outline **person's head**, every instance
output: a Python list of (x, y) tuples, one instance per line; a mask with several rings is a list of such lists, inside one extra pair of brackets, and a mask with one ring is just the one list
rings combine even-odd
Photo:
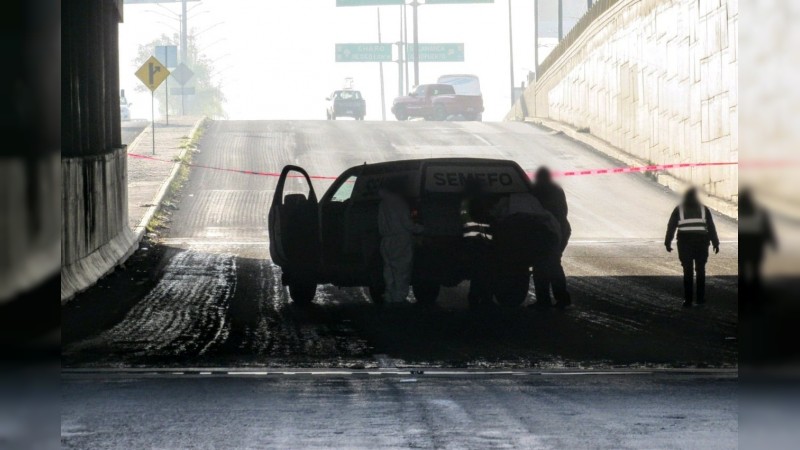
[(698, 190), (694, 187), (690, 187), (684, 194), (683, 203), (686, 205), (696, 205), (700, 204), (700, 202), (698, 194)]
[(387, 193), (398, 195), (403, 195), (405, 188), (405, 183), (403, 177), (394, 176), (385, 179), (381, 184), (379, 192), (386, 194)]
[(748, 188), (742, 188), (739, 193), (738, 199), (739, 199), (739, 213), (750, 214), (755, 208), (755, 204), (753, 199), (751, 190)]
[(534, 177), (536, 183), (548, 183), (552, 182), (552, 174), (549, 168), (545, 166), (541, 166), (536, 172)]

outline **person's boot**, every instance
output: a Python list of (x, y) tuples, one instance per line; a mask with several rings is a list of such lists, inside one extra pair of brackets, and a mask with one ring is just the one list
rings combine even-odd
[(572, 304), (571, 299), (571, 298), (569, 294), (568, 293), (564, 293), (564, 294), (561, 298), (557, 299), (556, 303), (553, 305), (557, 308), (563, 309)]

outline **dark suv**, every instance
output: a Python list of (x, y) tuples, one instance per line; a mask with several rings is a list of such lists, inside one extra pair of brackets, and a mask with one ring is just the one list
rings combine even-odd
[(328, 105), (326, 109), (326, 116), (328, 120), (335, 120), (339, 117), (351, 117), (357, 120), (363, 120), (366, 112), (366, 104), (360, 92), (356, 90), (338, 90), (333, 92), (330, 96), (326, 98)]
[[(473, 179), (481, 180), (487, 195), (499, 201), (518, 193), (530, 193), (530, 186), (525, 172), (514, 161), (464, 158), (422, 159), (359, 165), (347, 170), (339, 176), (319, 201), (305, 169), (295, 166), (286, 166), (280, 176), (269, 214), (270, 251), (273, 262), (283, 269), (282, 281), (295, 302), (303, 305), (312, 301), (318, 284), (330, 283), (339, 286), (367, 286), (374, 302), (381, 303), (383, 294), (382, 261), (379, 253), (380, 239), (377, 221), (379, 199), (378, 190), (384, 180), (398, 177), (406, 181), (414, 220), (424, 225), (425, 231), (415, 246), (414, 268), (412, 276), (412, 288), (418, 302), (434, 303), (442, 286), (453, 286), (469, 278), (467, 247), (462, 236), (460, 205), (466, 183)], [(530, 263), (513, 261), (509, 258), (497, 260), (495, 277), (498, 281), (494, 293), (499, 303), (506, 305), (520, 305), (528, 294)], [(558, 236), (544, 231), (531, 233), (528, 238), (535, 247), (558, 247)], [(308, 194), (283, 194), (287, 177), (305, 179), (308, 186)], [(543, 210), (535, 220), (540, 222), (553, 217)], [(525, 242), (515, 240), (512, 246), (525, 246)]]

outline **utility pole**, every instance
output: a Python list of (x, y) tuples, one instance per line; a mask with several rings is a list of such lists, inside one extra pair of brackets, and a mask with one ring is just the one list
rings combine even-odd
[[(385, 121), (386, 119), (385, 97), (384, 88), (384, 82), (383, 63), (379, 61), (380, 81), (381, 86), (380, 91), (381, 110), (382, 116), (382, 120)], [(381, 36), (381, 27), (380, 12), (380, 8), (376, 8), (377, 10), (377, 17), (378, 39), (378, 44), (382, 43)]]
[(405, 87), (404, 92), (406, 95), (409, 91), (409, 71), (407, 55), (408, 38), (407, 15), (407, 8), (405, 2), (402, 5), (402, 19), (403, 23), (402, 28), (403, 35), (402, 39), (403, 43), (403, 50), (404, 54), (403, 57)]
[(510, 78), (510, 91), (511, 95), (510, 97), (512, 107), (515, 103), (515, 91), (514, 70), (513, 47), (512, 8), (512, 0), (508, 0), (508, 16), (509, 36)]
[[(188, 35), (188, 23), (187, 0), (182, 0), (181, 8), (180, 45), (180, 62), (184, 64), (188, 65), (188, 50), (187, 46), (188, 40), (187, 33)], [(185, 115), (185, 86), (181, 86), (181, 116)]]
[(398, 97), (403, 95), (403, 40), (403, 17), (402, 10), (404, 6), (400, 4), (401, 10), (400, 8), (399, 21), (400, 26), (399, 33), (399, 41), (397, 42), (398, 52)]
[(419, 86), (419, 58), (418, 31), (418, 10), (419, 2), (416, 0), (412, 0), (411, 6), (412, 4), (413, 36), (414, 62), (414, 84)]
[(558, 0), (558, 37), (559, 43), (563, 38), (563, 0)]
[(534, 20), (535, 24), (534, 47), (534, 54), (535, 62), (534, 66), (535, 74), (535, 79), (538, 80), (539, 76), (539, 0), (534, 0)]

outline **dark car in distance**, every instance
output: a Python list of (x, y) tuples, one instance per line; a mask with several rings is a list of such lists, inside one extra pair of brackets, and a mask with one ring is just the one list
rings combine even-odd
[(446, 120), (451, 117), (456, 116), (468, 118), (468, 120), (479, 120), (483, 111), (482, 97), (461, 95), (457, 94), (454, 86), (443, 83), (420, 85), (406, 96), (397, 97), (394, 101), (391, 109), (397, 120), (402, 121), (414, 117), (420, 117), (429, 120)]
[(326, 110), (326, 116), (328, 120), (335, 120), (339, 117), (351, 117), (357, 120), (363, 120), (366, 113), (366, 103), (360, 92), (361, 91), (346, 89), (334, 91), (326, 100), (328, 102)]

